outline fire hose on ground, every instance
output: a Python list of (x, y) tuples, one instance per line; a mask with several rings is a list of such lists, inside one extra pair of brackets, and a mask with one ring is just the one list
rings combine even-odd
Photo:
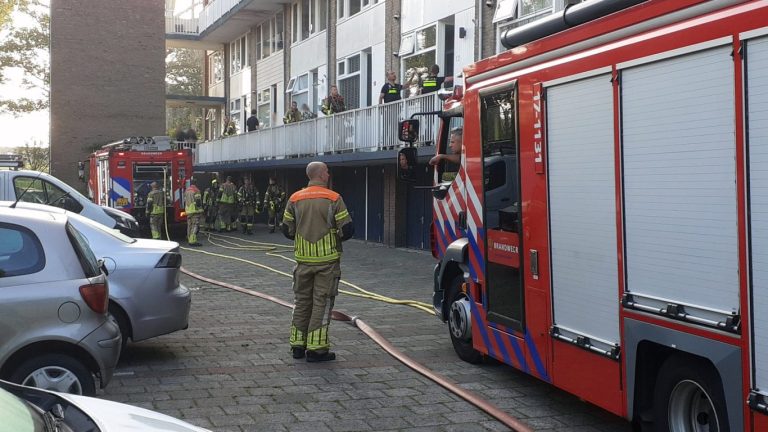
[[(533, 432), (530, 428), (519, 420), (511, 416), (495, 405), (474, 392), (460, 387), (443, 376), (427, 368), (398, 349), (374, 329), (358, 317), (349, 315), (336, 310), (332, 310), (332, 319), (348, 323), (361, 331), (393, 357), (408, 367), (475, 406), (511, 429), (518, 432)], [(208, 241), (219, 247), (241, 250), (263, 251), (268, 255), (281, 258), (295, 263), (296, 261), (274, 252), (290, 247), (286, 245), (258, 242), (242, 239), (232, 236), (208, 233)], [(273, 296), (228, 283), (205, 277), (181, 267), (181, 272), (201, 281), (267, 300), (288, 308), (293, 308), (293, 304)], [(389, 303), (408, 305), (427, 312), (433, 314), (431, 307), (425, 303), (415, 301), (394, 299), (364, 290), (356, 285), (343, 281), (339, 282), (363, 292), (363, 294), (344, 291), (345, 294), (382, 301)], [(284, 276), (292, 279), (292, 275), (263, 264), (242, 258), (215, 253), (193, 248), (181, 247), (182, 250), (243, 262)], [(213, 236), (224, 238), (223, 242), (228, 242), (234, 246), (217, 244), (211, 241)], [(227, 238), (252, 243), (252, 246), (245, 246), (226, 240)], [(167, 224), (167, 216), (165, 216), (166, 237), (170, 240)]]

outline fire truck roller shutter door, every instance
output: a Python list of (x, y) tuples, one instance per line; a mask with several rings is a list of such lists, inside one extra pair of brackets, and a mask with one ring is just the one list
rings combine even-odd
[(768, 268), (765, 264), (768, 260), (768, 131), (765, 127), (768, 122), (768, 36), (746, 41), (747, 58), (746, 65), (747, 78), (746, 91), (749, 96), (747, 110), (748, 114), (749, 192), (751, 236), (752, 286), (754, 346), (753, 355), (755, 374), (755, 387), (762, 390), (763, 400), (768, 399)]
[(668, 310), (668, 304), (683, 306), (686, 314), (701, 322), (726, 325), (732, 314), (739, 314), (739, 282), (736, 168), (734, 69), (730, 37), (688, 48), (684, 54), (679, 51), (666, 53), (668, 58), (641, 59), (619, 67), (621, 71), (621, 96), (626, 267), (626, 289), (636, 304), (657, 310)]
[(546, 89), (547, 125), (548, 180), (550, 197), (551, 257), (554, 322), (560, 334), (574, 340), (578, 337), (587, 337), (594, 348), (609, 352), (620, 343), (619, 324), (618, 279), (616, 219), (613, 107), (613, 89), (610, 72), (598, 71), (599, 75), (559, 84)]

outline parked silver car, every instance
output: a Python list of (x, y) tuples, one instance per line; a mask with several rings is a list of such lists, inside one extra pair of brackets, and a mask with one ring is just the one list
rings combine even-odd
[[(18, 203), (16, 208), (66, 215), (73, 226), (83, 233), (95, 255), (103, 260), (109, 275), (109, 312), (119, 326), (123, 337), (123, 347), (128, 339), (139, 341), (187, 328), (191, 302), (191, 293), (180, 281), (181, 256), (178, 243), (169, 241), (131, 238), (90, 219), (55, 207), (29, 203)], [(0, 207), (8, 207), (11, 202), (1, 202)]]
[[(90, 431), (108, 432), (114, 431), (169, 432), (204, 432), (209, 431), (163, 414), (129, 405), (95, 398), (58, 393), (15, 385), (0, 380), (0, 412), (3, 416), (0, 431), (26, 432), (71, 431), (81, 432)], [(46, 427), (46, 424), (57, 426), (52, 428)]]
[(70, 221), (68, 215), (47, 213), (16, 208), (0, 207), (0, 378), (26, 385), (64, 392), (91, 395), (96, 391), (96, 376), (102, 389), (111, 378), (120, 353), (120, 328), (107, 318), (108, 297), (109, 291), (106, 276), (82, 233)]

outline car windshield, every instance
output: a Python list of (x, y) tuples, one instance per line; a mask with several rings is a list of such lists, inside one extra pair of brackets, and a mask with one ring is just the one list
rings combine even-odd
[(40, 413), (33, 408), (28, 403), (14, 395), (3, 389), (0, 389), (0, 420), (0, 432), (33, 432), (44, 431), (44, 422)]

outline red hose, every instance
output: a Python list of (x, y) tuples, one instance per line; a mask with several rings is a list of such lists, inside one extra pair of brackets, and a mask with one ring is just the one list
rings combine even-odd
[[(457, 395), (507, 426), (514, 431), (523, 432), (533, 432), (530, 428), (519, 420), (511, 416), (492, 403), (484, 399), (475, 393), (460, 387), (414, 360), (393, 346), (390, 342), (362, 320), (356, 317), (351, 317), (343, 312), (332, 310), (332, 319), (347, 322), (359, 329), (387, 352), (408, 367), (426, 377), (451, 392)], [(182, 267), (182, 272), (196, 279), (274, 302), (286, 307), (293, 308), (293, 304), (284, 301), (278, 298), (231, 284), (211, 279), (189, 271)]]

